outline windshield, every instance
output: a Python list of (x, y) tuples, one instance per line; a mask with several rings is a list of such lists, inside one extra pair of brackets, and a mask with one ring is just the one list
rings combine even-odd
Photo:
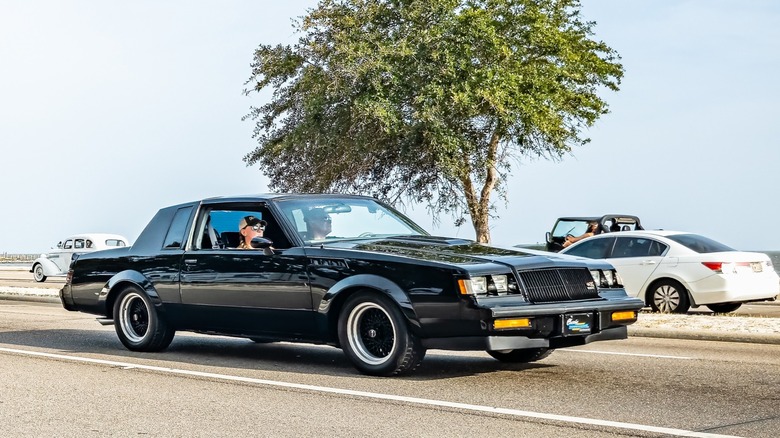
[(580, 236), (586, 232), (588, 227), (588, 220), (561, 220), (557, 222), (557, 223), (552, 233), (552, 237), (564, 237), (569, 234), (576, 236)]
[(403, 215), (389, 207), (372, 199), (348, 198), (318, 198), (309, 199), (281, 200), (278, 204), (286, 218), (293, 224), (299, 234), (307, 244), (350, 239), (385, 237), (401, 235), (428, 235), (428, 233)]
[(670, 235), (665, 237), (680, 244), (698, 253), (710, 253), (717, 252), (736, 251), (733, 249), (723, 244), (703, 236), (694, 234), (679, 234), (675, 235)]

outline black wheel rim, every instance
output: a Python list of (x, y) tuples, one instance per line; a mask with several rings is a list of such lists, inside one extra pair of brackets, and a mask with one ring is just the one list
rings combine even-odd
[(126, 337), (132, 342), (141, 342), (146, 335), (148, 331), (150, 319), (149, 310), (145, 302), (138, 293), (133, 292), (125, 296), (122, 301), (120, 308), (119, 322)]
[(390, 316), (382, 306), (372, 302), (363, 302), (354, 307), (350, 313), (347, 322), (347, 333), (349, 345), (352, 351), (360, 361), (368, 365), (381, 365), (390, 360), (396, 349), (396, 328)]
[(394, 340), (393, 327), (386, 315), (381, 311), (377, 309), (371, 309), (366, 311), (360, 324), (360, 332), (361, 340), (367, 351), (376, 357), (386, 357), (392, 351)]

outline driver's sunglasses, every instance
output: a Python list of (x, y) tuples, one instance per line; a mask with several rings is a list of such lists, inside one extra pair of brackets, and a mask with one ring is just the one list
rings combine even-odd
[[(255, 231), (256, 232), (266, 229), (265, 228), (265, 226), (258, 224), (255, 225), (250, 227)], [(249, 225), (248, 225), (243, 228), (249, 227)]]

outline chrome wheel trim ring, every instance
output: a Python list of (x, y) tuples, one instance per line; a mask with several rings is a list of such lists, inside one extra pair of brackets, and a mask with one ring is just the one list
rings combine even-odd
[[(131, 292), (125, 296), (120, 304), (119, 317), (119, 323), (122, 331), (129, 341), (136, 343), (142, 342), (149, 332), (149, 310), (141, 296), (136, 292)], [(146, 328), (139, 334), (138, 326), (144, 322), (138, 320), (145, 317)]]
[[(381, 365), (388, 361), (394, 355), (396, 348), (395, 339), (397, 335), (397, 331), (392, 319), (388, 313), (379, 305), (369, 302), (359, 304), (351, 311), (347, 321), (347, 333), (348, 341), (353, 351), (359, 358), (363, 362), (370, 365)], [(377, 311), (381, 312), (389, 325), (392, 333), (391, 334), (393, 338), (392, 347), (388, 353), (383, 356), (378, 356), (370, 351), (365, 343), (362, 332), (366, 318), (367, 313), (371, 311)]]

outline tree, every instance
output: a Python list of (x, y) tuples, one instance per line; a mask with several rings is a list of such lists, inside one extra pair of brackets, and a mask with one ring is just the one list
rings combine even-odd
[(435, 218), (441, 213), (453, 214), (461, 224), (467, 211), (479, 242), (488, 242), (493, 192), (506, 201), (505, 180), (514, 165), (524, 158), (540, 157), (556, 160), (589, 141), (580, 134), (609, 109), (597, 93), (604, 88), (617, 91), (623, 71), (618, 54), (604, 43), (590, 39), (594, 23), (581, 20), (578, 0), (323, 0), (293, 25), (301, 36), (294, 46), (262, 45), (256, 50), (247, 93), (273, 87), (272, 101), (255, 108), (246, 116), (256, 121), (254, 135), (260, 145), (244, 158), (248, 165), (258, 164), (270, 179), (271, 188), (282, 191), (367, 193), (393, 203), (413, 202), (426, 204)]

